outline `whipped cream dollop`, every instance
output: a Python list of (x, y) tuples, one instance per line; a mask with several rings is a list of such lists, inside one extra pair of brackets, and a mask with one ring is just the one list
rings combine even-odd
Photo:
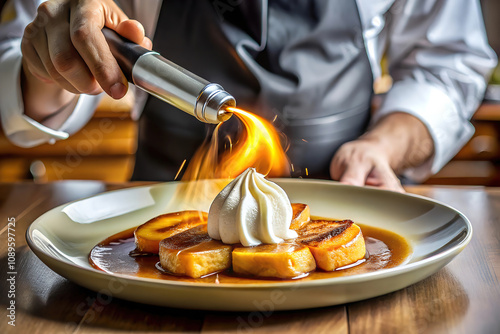
[(297, 233), (290, 228), (293, 212), (289, 198), (283, 189), (276, 184), (266, 179), (253, 168), (249, 168), (227, 185), (217, 196), (210, 207), (208, 218), (208, 232), (211, 237), (227, 244), (240, 243), (245, 246), (254, 246), (262, 243), (273, 244), (297, 237)]

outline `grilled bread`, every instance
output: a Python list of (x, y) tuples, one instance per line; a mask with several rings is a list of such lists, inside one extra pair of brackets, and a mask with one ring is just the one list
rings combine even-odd
[(240, 274), (264, 277), (291, 278), (298, 277), (315, 269), (316, 265), (315, 261), (308, 247), (292, 243), (283, 243), (279, 244), (264, 244), (252, 247), (239, 247), (234, 249), (232, 253), (233, 271)]
[(139, 226), (137, 228), (134, 233), (136, 248), (139, 252), (159, 254), (159, 244), (162, 239), (167, 238), (181, 232), (199, 225), (206, 224), (208, 215), (206, 212), (198, 211), (183, 211), (181, 212), (169, 213), (158, 216)]
[(297, 243), (308, 246), (316, 261), (316, 266), (326, 271), (332, 271), (340, 267), (353, 263), (364, 258), (366, 252), (364, 239), (360, 227), (355, 224), (350, 220), (337, 221), (317, 220), (312, 220), (296, 232), (300, 235), (296, 240)]
[(300, 203), (292, 203), (291, 205), (293, 210), (292, 223), (291, 221), (290, 229), (295, 230), (297, 230), (304, 226), (306, 223), (310, 221), (310, 210), (308, 205)]
[(198, 211), (186, 211), (161, 215), (138, 227), (134, 233), (137, 249), (142, 252), (159, 253), (161, 267), (169, 273), (197, 278), (230, 268), (237, 274), (261, 277), (271, 277), (287, 279), (298, 277), (311, 271), (317, 267), (328, 272), (353, 263), (364, 258), (366, 250), (361, 229), (350, 220), (339, 221), (317, 220), (310, 220), (310, 210), (308, 204), (292, 203), (293, 215), (290, 228), (298, 233), (298, 238), (293, 241), (279, 244), (264, 244), (252, 247), (234, 247), (213, 239), (207, 234), (207, 213)]
[(227, 269), (231, 267), (231, 252), (233, 247), (211, 238), (208, 234), (206, 224), (202, 224), (162, 240), (159, 245), (160, 249), (159, 251), (160, 263), (163, 269), (173, 274), (189, 276), (193, 278), (197, 278)]

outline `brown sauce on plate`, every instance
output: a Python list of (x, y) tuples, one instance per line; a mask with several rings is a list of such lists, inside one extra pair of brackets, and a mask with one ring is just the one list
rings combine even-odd
[[(243, 277), (237, 276), (230, 270), (196, 279), (183, 276), (176, 276), (165, 273), (158, 269), (156, 265), (159, 261), (159, 255), (140, 256), (142, 254), (134, 254), (135, 245), (133, 232), (136, 228), (131, 228), (109, 237), (94, 247), (89, 256), (89, 262), (95, 268), (111, 274), (120, 274), (128, 276), (150, 278), (172, 281), (195, 282), (220, 284), (229, 283), (242, 283), (240, 284), (279, 282), (288, 281), (281, 279), (267, 279)], [(397, 266), (405, 262), (411, 254), (411, 247), (405, 239), (397, 234), (386, 230), (373, 227), (367, 225), (357, 224), (361, 229), (365, 240), (367, 255), (364, 259), (345, 267), (339, 268), (332, 272), (317, 270), (310, 273), (306, 277), (301, 277), (299, 281), (347, 276), (376, 271)], [(310, 219), (320, 219), (315, 216)]]

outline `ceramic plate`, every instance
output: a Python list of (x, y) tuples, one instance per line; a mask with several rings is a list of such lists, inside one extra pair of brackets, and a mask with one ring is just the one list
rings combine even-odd
[[(92, 268), (88, 262), (88, 255), (93, 246), (113, 234), (138, 225), (159, 214), (186, 209), (181, 207), (172, 207), (172, 201), (179, 182), (167, 183), (108, 192), (60, 206), (49, 211), (32, 223), (27, 232), (28, 244), (37, 256), (55, 272), (80, 285), (98, 292), (133, 301), (163, 306), (212, 310), (260, 310), (264, 307), (280, 310), (320, 307), (356, 301), (381, 295), (404, 288), (433, 274), (454, 258), (468, 243), (472, 236), (472, 227), (467, 218), (455, 209), (427, 198), (409, 194), (400, 194), (378, 189), (349, 186), (330, 181), (291, 179), (275, 180), (288, 194), (292, 202), (308, 203), (314, 216), (349, 218), (356, 222), (386, 229), (399, 234), (407, 239), (413, 250), (411, 257), (402, 266), (351, 276), (320, 279), (316, 280), (252, 284), (222, 284), (177, 282), (109, 274)], [(199, 209), (208, 211), (209, 202), (200, 205)]]

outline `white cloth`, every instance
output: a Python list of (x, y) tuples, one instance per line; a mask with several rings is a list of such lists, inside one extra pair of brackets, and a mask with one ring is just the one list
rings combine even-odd
[[(486, 79), (496, 64), (496, 57), (487, 42), (479, 1), (475, 0), (357, 0), (367, 52), (371, 63), (374, 79), (380, 76), (380, 62), (382, 55), (386, 52), (394, 85), (385, 98), (381, 107), (373, 117), (372, 123), (390, 113), (400, 111), (414, 115), (426, 125), (434, 141), (435, 155), (420, 167), (406, 171), (406, 175), (416, 180), (421, 180), (441, 169), (472, 136), (474, 130), (469, 120), (481, 101), (486, 85)], [(20, 80), (21, 55), (20, 42), (25, 26), (33, 19), (41, 0), (11, 0), (9, 4), (15, 8), (15, 17), (0, 24), (0, 111), (4, 132), (15, 145), (27, 147), (66, 138), (88, 122), (100, 97), (81, 95), (73, 113), (59, 129), (50, 129), (24, 116)], [(152, 37), (161, 0), (122, 0), (117, 1), (129, 17), (136, 19), (144, 24), (148, 36)]]

